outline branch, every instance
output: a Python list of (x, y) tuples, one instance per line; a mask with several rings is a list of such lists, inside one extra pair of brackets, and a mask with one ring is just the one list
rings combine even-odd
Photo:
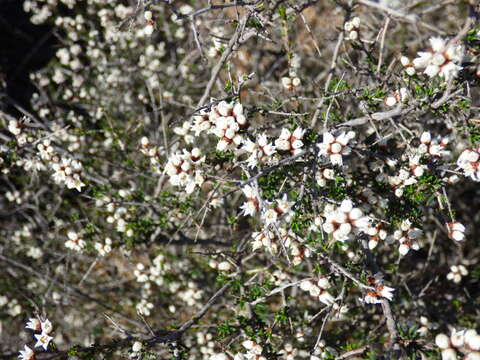
[(200, 100), (197, 105), (198, 108), (204, 105), (212, 90), (214, 84), (218, 76), (221, 69), (233, 50), (245, 28), (249, 15), (245, 15), (240, 21), (235, 32), (229, 42), (220, 59), (213, 69), (211, 75), (210, 79)]
[(358, 0), (358, 3), (381, 11), (391, 16), (410, 23), (417, 24), (427, 29), (435, 32), (442, 35), (446, 34), (444, 31), (419, 19), (419, 17), (415, 14), (406, 14), (401, 11), (393, 9), (375, 2), (368, 0)]
[(0, 254), (0, 259), (14, 266), (27, 272), (35, 275), (42, 279), (47, 280), (55, 284), (61, 288), (65, 288), (77, 296), (85, 299), (95, 303), (106, 309), (115, 313), (124, 320), (128, 322), (137, 326), (144, 326), (141, 322), (133, 320), (124, 315), (120, 312), (109, 305), (100, 300), (93, 297), (87, 294), (75, 287), (59, 281), (53, 278), (48, 275), (42, 273), (38, 270), (32, 268), (17, 261)]

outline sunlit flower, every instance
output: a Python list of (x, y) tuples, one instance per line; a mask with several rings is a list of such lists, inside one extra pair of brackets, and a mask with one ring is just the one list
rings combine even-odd
[(46, 350), (47, 350), (49, 344), (53, 338), (47, 334), (43, 333), (39, 334), (35, 334), (34, 336), (37, 341), (35, 345), (35, 347), (43, 347), (45, 351)]
[(24, 350), (20, 350), (19, 360), (34, 360), (35, 358), (35, 354), (33, 350), (26, 345), (24, 346)]
[(30, 318), (26, 325), (26, 328), (31, 329), (35, 331), (40, 331), (41, 329), (41, 321), (36, 318)]

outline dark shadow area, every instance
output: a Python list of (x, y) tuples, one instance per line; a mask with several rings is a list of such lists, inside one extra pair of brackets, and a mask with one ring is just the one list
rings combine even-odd
[(30, 101), (32, 94), (36, 90), (29, 77), (30, 73), (44, 67), (55, 54), (55, 47), (57, 40), (54, 35), (54, 27), (46, 25), (36, 26), (29, 21), (30, 15), (24, 12), (22, 0), (0, 0), (0, 7), (0, 109), (14, 115), (21, 114), (15, 106), (16, 104), (30, 111)]

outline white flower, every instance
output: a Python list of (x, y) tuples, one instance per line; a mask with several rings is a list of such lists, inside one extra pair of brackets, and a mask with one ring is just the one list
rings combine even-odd
[(34, 336), (37, 341), (35, 345), (35, 347), (43, 347), (46, 351), (50, 342), (53, 338), (47, 334), (41, 333), (43, 334), (35, 334)]
[(303, 146), (302, 138), (304, 137), (305, 130), (301, 128), (296, 128), (292, 134), (289, 129), (283, 128), (279, 137), (279, 138), (275, 140), (275, 145), (276, 149), (286, 151), (290, 151), (293, 155), (300, 153)]
[(399, 246), (399, 251), (402, 256), (404, 256), (411, 250), (409, 249), (417, 250), (421, 247), (417, 240), (422, 236), (423, 232), (419, 228), (414, 228), (409, 220), (403, 220), (400, 225), (400, 229), (395, 231), (393, 235), (388, 240), (390, 243), (396, 240), (400, 243)]
[(364, 302), (368, 304), (380, 304), (382, 301), (377, 295), (375, 291), (368, 291), (364, 298), (363, 299)]
[(24, 350), (20, 350), (19, 360), (33, 360), (35, 357), (34, 351), (26, 345), (24, 346)]
[(446, 349), (441, 352), (442, 360), (457, 360), (457, 357), (455, 349), (449, 348), (447, 349)]
[(383, 285), (377, 285), (376, 289), (377, 293), (377, 295), (385, 298), (389, 300), (390, 302), (393, 298), (393, 293), (394, 289), (390, 287)]
[(300, 288), (305, 291), (310, 291), (314, 285), (311, 280), (305, 280), (300, 283)]
[(47, 335), (51, 333), (53, 329), (51, 322), (47, 319), (46, 320), (41, 322), (41, 329), (43, 334), (47, 334)]
[(409, 96), (408, 92), (406, 88), (401, 88), (397, 91), (395, 91), (385, 98), (384, 103), (388, 106), (393, 106), (399, 103), (403, 103), (407, 101), (409, 97)]
[(450, 271), (447, 275), (447, 279), (452, 281), (457, 284), (461, 282), (463, 276), (467, 276), (468, 275), (468, 271), (464, 265), (453, 265), (450, 267)]
[(421, 326), (418, 328), (417, 333), (421, 336), (426, 336), (429, 331), (430, 325), (427, 317), (423, 316), (420, 317), (420, 322)]
[(355, 28), (359, 28), (361, 21), (362, 20), (358, 17), (355, 17), (350, 21)]
[(243, 214), (247, 216), (251, 216), (255, 214), (259, 209), (259, 202), (258, 198), (259, 198), (258, 194), (255, 189), (251, 186), (249, 185), (245, 185), (242, 190), (245, 195), (247, 199), (247, 201), (246, 202), (242, 204), (241, 208), (243, 212)]
[(153, 33), (155, 29), (154, 23), (150, 22), (149, 21), (145, 27), (144, 27), (143, 31), (146, 36), (151, 36)]
[(26, 325), (26, 328), (31, 329), (35, 331), (40, 331), (41, 329), (41, 321), (36, 318), (30, 318)]
[(267, 209), (262, 215), (262, 219), (264, 222), (266, 226), (276, 224), (278, 216), (277, 212), (273, 209)]
[(260, 162), (270, 162), (272, 156), (276, 151), (274, 146), (268, 142), (266, 134), (261, 134), (257, 139), (255, 143), (249, 139), (245, 140), (243, 149), (252, 154), (247, 160), (248, 166), (252, 168), (257, 166)]
[(331, 286), (327, 277), (323, 276), (322, 276), (318, 279), (317, 284), (318, 286), (323, 289), (327, 289)]
[(282, 198), (282, 199), (276, 201), (276, 205), (275, 210), (278, 214), (284, 216), (284, 217), (288, 222), (293, 213), (292, 208), (294, 204), (293, 200), (292, 202), (288, 201), (288, 199), (287, 194), (284, 194)]
[(263, 347), (251, 340), (247, 340), (243, 342), (242, 343), (243, 347), (249, 351), (256, 355), (260, 355), (263, 351)]
[(447, 223), (448, 232), (448, 236), (452, 239), (458, 241), (463, 241), (465, 238), (465, 228), (461, 223), (457, 222), (450, 222), (452, 223)]
[(471, 352), (467, 354), (464, 358), (464, 360), (480, 360), (480, 352)]
[(468, 347), (474, 351), (479, 351), (480, 349), (480, 336), (476, 331), (475, 329), (469, 329), (467, 330), (466, 330), (464, 335), (465, 343)]
[(438, 334), (435, 339), (435, 344), (441, 349), (446, 349), (450, 347), (450, 341), (448, 336), (444, 334)]
[(476, 181), (480, 181), (480, 145), (475, 149), (467, 149), (462, 152), (457, 161), (457, 166), (462, 169), (465, 175), (471, 177), (472, 180)]
[(145, 11), (144, 16), (145, 20), (148, 21), (152, 20), (153, 15), (151, 11)]
[(430, 77), (434, 77), (438, 75), (442, 77), (446, 80), (456, 77), (458, 73), (462, 68), (459, 64), (462, 59), (464, 50), (461, 45), (447, 44), (446, 40), (438, 37), (434, 37), (430, 39), (431, 51), (427, 52), (419, 52), (417, 58), (413, 60), (414, 67), (418, 69), (424, 69), (425, 74)]
[(385, 105), (390, 106), (390, 107), (395, 105), (397, 104), (397, 100), (395, 96), (393, 95), (389, 95), (391, 96), (386, 97), (384, 101)]
[(222, 261), (224, 262), (220, 262), (217, 267), (219, 271), (227, 272), (231, 270), (232, 269), (232, 265), (227, 261)]
[(458, 331), (454, 328), (453, 327), (452, 332), (450, 338), (451, 344), (455, 347), (461, 348), (464, 344), (464, 340), (465, 330)]
[(68, 239), (70, 239), (65, 242), (66, 247), (76, 251), (80, 251), (86, 246), (86, 242), (81, 238), (79, 234), (78, 234), (74, 231), (70, 230), (67, 234)]
[(322, 143), (318, 144), (319, 151), (320, 155), (329, 156), (331, 161), (333, 165), (343, 166), (343, 160), (342, 155), (346, 155), (350, 154), (351, 150), (347, 145), (349, 141), (355, 137), (355, 132), (351, 131), (347, 133), (343, 132), (339, 136), (335, 137), (329, 132), (325, 132), (323, 135), (323, 139)]
[(134, 352), (138, 352), (142, 350), (143, 346), (141, 342), (137, 341), (135, 341), (132, 346), (132, 351)]
[(329, 306), (335, 303), (335, 299), (331, 294), (324, 290), (323, 290), (319, 296), (319, 298), (318, 296), (319, 301), (328, 306)]
[(297, 77), (296, 73), (293, 72), (292, 71), (288, 77), (282, 77), (281, 81), (284, 88), (289, 91), (292, 91), (296, 89), (301, 85), (301, 81), (300, 78)]
[(400, 61), (402, 65), (405, 69), (405, 71), (407, 74), (407, 75), (411, 76), (415, 75), (416, 71), (414, 65), (408, 57), (404, 56), (403, 55), (400, 59)]
[(217, 353), (219, 354), (215, 354), (210, 357), (209, 356), (209, 360), (229, 360), (229, 358), (226, 354), (222, 353)]
[(349, 21), (344, 24), (344, 30), (345, 30), (347, 34), (346, 39), (349, 40), (356, 40), (358, 37), (358, 33), (360, 25), (360, 21), (361, 22), (359, 17), (354, 17)]

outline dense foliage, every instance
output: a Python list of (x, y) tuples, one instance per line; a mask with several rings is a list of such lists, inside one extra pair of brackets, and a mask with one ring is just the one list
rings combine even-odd
[(479, 95), (480, 13), (474, 1), (340, 1), (274, 0), (270, 1), (172, 0), (24, 0), (23, 5), (33, 24), (49, 24), (58, 40), (55, 56), (44, 68), (29, 75), (36, 89), (30, 107), (0, 110), (0, 358), (41, 359), (258, 359), (480, 359), (479, 310), (480, 136)]

